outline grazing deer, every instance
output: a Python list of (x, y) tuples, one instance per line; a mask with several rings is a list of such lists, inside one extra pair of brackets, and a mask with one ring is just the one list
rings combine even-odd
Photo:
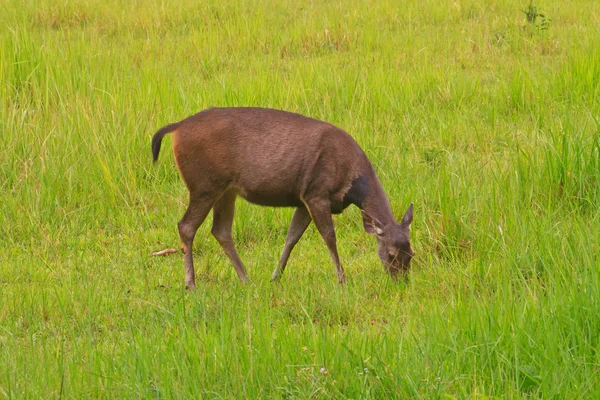
[(339, 214), (352, 203), (362, 210), (364, 229), (378, 239), (378, 255), (387, 271), (395, 278), (402, 272), (408, 271), (413, 253), (410, 245), (409, 232), (413, 216), (412, 202), (400, 223), (395, 220), (387, 197), (370, 161), (352, 137), (344, 131), (328, 123), (285, 111), (257, 108), (211, 108), (160, 129), (152, 139), (153, 160), (157, 161), (163, 136), (173, 132), (173, 148), (179, 171), (189, 191), (189, 205), (177, 228), (183, 245), (186, 288), (195, 289), (192, 247), (195, 234), (212, 208), (213, 212), (212, 234), (220, 244), (233, 265), (241, 281), (245, 283), (247, 276), (246, 269), (236, 250), (231, 234), (235, 203), (238, 195), (252, 203), (264, 206), (295, 208), (280, 260), (271, 280), (277, 281), (283, 273), (292, 250), (312, 220), (327, 246), (336, 269), (338, 281), (345, 284), (346, 276), (338, 255), (332, 214)]

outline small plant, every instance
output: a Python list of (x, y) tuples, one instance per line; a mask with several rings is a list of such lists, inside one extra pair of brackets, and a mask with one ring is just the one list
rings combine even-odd
[(543, 31), (548, 29), (551, 21), (552, 20), (540, 11), (537, 6), (533, 4), (533, 0), (531, 0), (529, 5), (526, 9), (521, 11), (526, 15), (527, 24), (532, 27), (539, 30)]

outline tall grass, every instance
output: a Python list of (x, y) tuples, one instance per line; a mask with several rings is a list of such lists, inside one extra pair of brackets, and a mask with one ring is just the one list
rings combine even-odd
[[(528, 2), (504, 0), (484, 6), (474, 1), (422, 2), (338, 2), (210, 1), (205, 3), (158, 0), (143, 2), (79, 0), (62, 3), (43, 1), (4, 1), (0, 13), (0, 398), (408, 398), (598, 398), (599, 383), (600, 103), (599, 5), (591, 1), (545, 2), (537, 4), (552, 21), (547, 30), (531, 29), (521, 11)], [(375, 254), (375, 241), (363, 232), (358, 210), (351, 208), (336, 219), (340, 253), (350, 279), (348, 286), (338, 287), (325, 245), (311, 226), (294, 251), (281, 285), (268, 282), (282, 248), (292, 210), (260, 208), (238, 200), (233, 235), (254, 282), (242, 287), (206, 223), (197, 234), (195, 254), (200, 290), (184, 292), (181, 257), (149, 258), (151, 251), (179, 245), (176, 224), (186, 207), (187, 194), (167, 145), (157, 166), (151, 164), (150, 137), (159, 127), (211, 106), (262, 106), (292, 110), (331, 122), (350, 132), (372, 159), (398, 217), (414, 201), (413, 247), (418, 251), (409, 282), (393, 283), (383, 272)]]

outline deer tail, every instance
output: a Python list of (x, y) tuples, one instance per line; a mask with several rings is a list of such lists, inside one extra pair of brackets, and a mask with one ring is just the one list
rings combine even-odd
[(162, 140), (165, 135), (170, 133), (176, 130), (181, 124), (181, 122), (170, 124), (161, 128), (157, 131), (153, 137), (152, 142), (152, 147), (153, 161), (156, 162), (160, 151), (161, 145)]

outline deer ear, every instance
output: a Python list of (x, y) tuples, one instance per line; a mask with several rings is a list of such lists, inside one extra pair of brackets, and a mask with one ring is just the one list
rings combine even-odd
[(411, 203), (402, 220), (402, 224), (407, 226), (409, 229), (411, 225), (413, 220), (413, 215), (414, 207), (413, 203)]
[(363, 223), (365, 231), (370, 234), (377, 236), (382, 236), (384, 232), (383, 229), (383, 224), (377, 219), (371, 216), (365, 211), (361, 210), (363, 218)]

